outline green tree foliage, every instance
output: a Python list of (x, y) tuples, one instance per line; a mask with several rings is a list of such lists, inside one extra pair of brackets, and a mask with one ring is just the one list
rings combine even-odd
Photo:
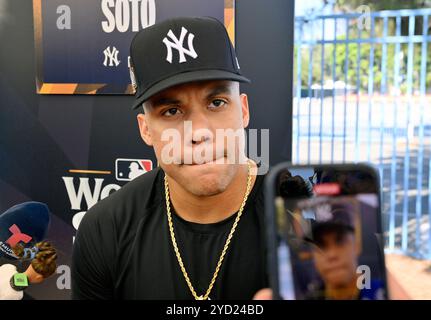
[[(395, 88), (394, 68), (396, 59), (398, 59), (400, 70), (398, 79), (401, 91), (405, 93), (407, 89), (408, 44), (400, 44), (400, 54), (397, 57), (395, 44), (386, 44), (386, 73), (382, 68), (383, 44), (362, 43), (360, 46), (356, 43), (332, 45), (326, 43), (324, 47), (323, 76), (323, 83), (329, 80), (345, 82), (347, 74), (347, 82), (351, 87), (356, 89), (359, 78), (359, 90), (364, 93), (368, 92), (369, 75), (371, 70), (373, 71), (373, 92), (389, 92)], [(339, 12), (354, 12), (356, 7), (369, 4), (371, 11), (386, 10), (413, 9), (431, 7), (431, 0), (413, 0), (409, 1), (381, 0), (368, 1), (360, 0), (337, 0), (334, 9)], [(321, 43), (309, 46), (303, 46), (301, 52), (301, 88), (307, 88), (309, 84), (309, 71), (311, 66), (311, 84), (322, 82), (322, 48)], [(373, 33), (376, 38), (383, 38), (383, 19), (376, 19), (374, 31), (366, 30), (359, 31), (356, 21), (350, 20), (349, 35), (350, 40), (359, 38), (368, 39)], [(414, 44), (412, 83), (414, 91), (418, 91), (420, 87), (422, 43)], [(431, 92), (431, 44), (427, 44), (426, 83), (427, 92)], [(423, 35), (423, 18), (418, 16), (415, 20), (415, 35)], [(389, 18), (388, 23), (388, 36), (395, 36), (396, 23), (394, 18)], [(401, 35), (408, 35), (408, 18), (401, 21)], [(374, 50), (373, 66), (370, 66), (371, 58), (370, 54), (372, 46)], [(346, 34), (340, 34), (336, 40), (346, 40)], [(333, 75), (333, 63), (335, 63), (335, 79)], [(296, 71), (297, 65), (295, 62), (295, 82), (297, 75)], [(386, 83), (386, 87), (382, 88), (382, 80)], [(295, 55), (296, 62), (298, 55), (296, 50)], [(358, 54), (359, 56), (359, 74), (358, 71)], [(310, 64), (310, 48), (312, 55)], [(427, 34), (431, 33), (430, 27)], [(431, 25), (431, 18), (428, 24)]]
[(389, 10), (410, 9), (427, 8), (431, 7), (431, 0), (336, 0), (336, 11), (351, 11), (358, 7), (362, 5), (369, 5), (372, 11)]

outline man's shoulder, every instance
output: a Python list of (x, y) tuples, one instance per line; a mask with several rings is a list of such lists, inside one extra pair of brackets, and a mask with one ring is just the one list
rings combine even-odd
[(85, 220), (89, 223), (104, 220), (122, 220), (130, 218), (135, 214), (145, 212), (145, 209), (153, 206), (162, 200), (163, 198), (161, 183), (162, 170), (158, 167), (145, 173), (124, 185), (124, 186), (96, 204), (85, 214)]
[(156, 190), (157, 186), (161, 181), (162, 171), (159, 166), (155, 168), (141, 175), (129, 182), (108, 197), (101, 201), (100, 204), (105, 204), (111, 205), (120, 204), (126, 201), (136, 201), (142, 204), (148, 204), (153, 201), (155, 196), (160, 196), (160, 188)]

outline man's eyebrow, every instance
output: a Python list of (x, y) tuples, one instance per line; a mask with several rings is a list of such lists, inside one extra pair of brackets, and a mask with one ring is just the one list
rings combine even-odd
[(226, 84), (221, 84), (223, 85), (218, 85), (213, 88), (210, 89), (207, 95), (207, 98), (209, 98), (222, 94), (231, 94), (232, 91), (230, 86)]
[[(157, 108), (161, 106), (168, 105), (177, 105), (181, 104), (181, 101), (177, 99), (164, 96), (159, 97), (161, 98), (156, 98), (151, 101), (150, 99), (149, 103), (152, 108)], [(209, 99), (220, 94), (228, 94), (228, 95), (232, 93), (231, 86), (228, 84), (220, 84), (208, 90), (209, 91), (205, 98)]]
[(181, 101), (177, 99), (166, 97), (159, 97), (161, 98), (157, 98), (153, 101), (150, 101), (150, 104), (152, 108), (155, 108), (166, 105), (176, 105), (180, 104)]

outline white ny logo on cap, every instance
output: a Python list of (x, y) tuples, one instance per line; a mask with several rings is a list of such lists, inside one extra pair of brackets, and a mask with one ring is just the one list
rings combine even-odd
[(185, 37), (188, 31), (182, 26), (181, 32), (179, 40), (170, 29), (167, 35), (172, 41), (170, 41), (166, 36), (163, 40), (163, 42), (166, 46), (167, 50), (167, 55), (166, 60), (170, 63), (172, 63), (172, 48), (178, 50), (179, 56), (179, 63), (186, 62), (185, 54), (195, 59), (199, 56), (194, 49), (193, 44), (194, 34), (190, 33), (188, 35), (188, 49), (184, 48), (183, 45)]

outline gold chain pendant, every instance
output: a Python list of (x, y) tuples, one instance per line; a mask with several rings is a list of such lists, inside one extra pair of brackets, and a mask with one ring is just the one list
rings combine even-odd
[(205, 294), (198, 296), (193, 286), (186, 270), (179, 251), (175, 236), (173, 225), (171, 212), (170, 207), (170, 200), (169, 187), (167, 178), (166, 173), (164, 178), (165, 192), (165, 197), (167, 212), (168, 222), (171, 239), (176, 256), (180, 267), (186, 282), (193, 296), (197, 300), (210, 300), (209, 295), (213, 287), (216, 280), (223, 261), (225, 255), (227, 251), (233, 235), (235, 231), (242, 214), (251, 189), (251, 165), (249, 160), (247, 163), (248, 167), (247, 188), (242, 202), (236, 218), (228, 236), (225, 244), (219, 259), (214, 273), (211, 281), (207, 290)]

